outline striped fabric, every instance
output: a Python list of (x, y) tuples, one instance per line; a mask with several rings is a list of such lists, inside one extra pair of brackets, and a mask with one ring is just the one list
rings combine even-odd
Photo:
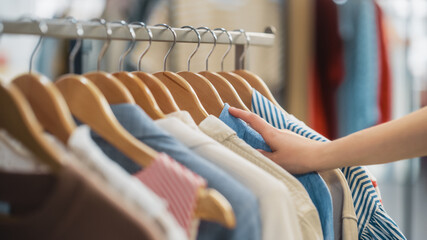
[(173, 215), (181, 226), (186, 230), (188, 237), (191, 235), (192, 222), (197, 200), (197, 193), (200, 187), (206, 187), (206, 181), (198, 175), (189, 170), (164, 153), (160, 153), (150, 166), (140, 171), (134, 175), (136, 177), (154, 192), (168, 202), (168, 209)]
[[(358, 220), (359, 235), (359, 239), (406, 239), (396, 224), (385, 211), (380, 201), (380, 199), (372, 183), (367, 170), (365, 167), (346, 167), (341, 169), (345, 176), (352, 194), (353, 202)], [(253, 88), (252, 103), (252, 111), (261, 117), (276, 128), (283, 129), (287, 129), (300, 135), (318, 141), (330, 141), (307, 126), (292, 115), (283, 112), (257, 91)]]

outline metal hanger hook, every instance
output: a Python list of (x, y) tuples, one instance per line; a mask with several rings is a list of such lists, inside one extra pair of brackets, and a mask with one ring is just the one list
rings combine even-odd
[(141, 71), (142, 59), (148, 51), (150, 49), (152, 42), (153, 35), (151, 29), (148, 28), (145, 23), (141, 22), (132, 22), (131, 25), (139, 25), (143, 27), (147, 32), (149, 40), (149, 44), (140, 56), (138, 62), (138, 71)]
[(73, 17), (67, 17), (66, 19), (70, 21), (71, 23), (75, 25), (76, 29), (76, 33), (78, 37), (76, 42), (73, 48), (70, 53), (69, 58), (69, 72), (71, 73), (75, 73), (74, 64), (75, 58), (77, 54), (81, 47), (82, 43), (82, 37), (84, 33), (83, 27), (82, 24)]
[(112, 32), (111, 28), (107, 22), (103, 19), (96, 18), (89, 21), (92, 22), (97, 22), (104, 26), (106, 29), (106, 31), (107, 39), (102, 47), (102, 48), (99, 55), (98, 54), (97, 67), (97, 71), (100, 71), (100, 67), (102, 59), (104, 56), (111, 42), (111, 38)]
[(31, 20), (34, 22), (38, 23), (38, 26), (41, 33), (41, 35), (35, 48), (32, 53), (30, 57), (29, 70), (30, 75), (32, 72), (33, 63), (34, 57), (39, 49), (41, 45), (43, 39), (48, 30), (48, 26), (45, 20)]
[(209, 61), (208, 63), (209, 59), (209, 58), (213, 52), (216, 46), (217, 41), (217, 37), (216, 35), (210, 28), (202, 26), (203, 27), (199, 27), (196, 29), (203, 29), (207, 31), (205, 32), (210, 32), (212, 35), (214, 43), (212, 48), (208, 55), (207, 54), (206, 61), (206, 71), (208, 71)]
[(157, 24), (154, 26), (162, 26), (168, 29), (173, 34), (173, 38), (174, 40), (172, 44), (164, 58), (164, 71), (166, 71), (166, 67), (167, 59), (170, 53), (174, 47), (176, 43), (176, 39), (177, 37), (176, 33), (173, 29), (173, 28), (166, 24), (162, 23), (163, 24)]
[(250, 44), (250, 38), (247, 34), (245, 30), (241, 29), (233, 30), (233, 31), (237, 31), (243, 34), (246, 40), (246, 45), (245, 43), (244, 49), (239, 59), (239, 68), (242, 69), (244, 68), (244, 62), (246, 55), (248, 49)]
[(123, 71), (124, 61), (124, 60), (132, 50), (134, 47), (136, 43), (136, 35), (133, 27), (126, 23), (126, 21), (122, 20), (120, 21), (110, 22), (113, 23), (119, 23), (124, 26), (127, 26), (128, 29), (132, 39), (132, 41), (130, 45), (120, 57), (119, 60), (119, 71)]
[(196, 28), (195, 28), (191, 26), (184, 26), (180, 28), (186, 28), (190, 29), (195, 32), (198, 40), (198, 43), (196, 49), (194, 49), (194, 50), (189, 57), (187, 61), (187, 71), (190, 71), (190, 63), (191, 59), (195, 54), (198, 50), (200, 46), (201, 41), (201, 37), (199, 33)]
[(215, 28), (214, 30), (216, 31), (217, 30), (221, 31), (226, 34), (229, 40), (228, 48), (224, 54), (221, 61), (221, 71), (224, 71), (224, 61), (226, 57), (229, 53), (232, 47), (232, 44), (233, 40), (231, 35), (226, 29), (222, 28)]

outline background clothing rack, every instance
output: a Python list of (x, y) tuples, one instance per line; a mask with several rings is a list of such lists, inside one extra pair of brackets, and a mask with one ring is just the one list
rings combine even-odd
[[(47, 26), (47, 30), (44, 36), (49, 37), (69, 39), (75, 39), (79, 38), (86, 39), (91, 39), (106, 40), (107, 38), (105, 26), (96, 22), (79, 22), (84, 30), (83, 36), (78, 37), (76, 29), (76, 25), (65, 19), (53, 19), (49, 20), (43, 20)], [(42, 35), (39, 25), (39, 21), (3, 21), (3, 33), (12, 34)], [(274, 31), (271, 27), (267, 27), (264, 33), (256, 32), (245, 32), (250, 39), (250, 46), (273, 46), (275, 37)], [(108, 23), (112, 31), (111, 40), (132, 40), (128, 28), (118, 23)], [(147, 26), (152, 32), (153, 36), (152, 41), (161, 42), (173, 42), (173, 37), (171, 33), (163, 27)], [(229, 30), (235, 46), (236, 55), (235, 66), (238, 67), (239, 59), (246, 43), (246, 39), (242, 33)], [(188, 29), (173, 28), (177, 35), (176, 42), (198, 43), (198, 40), (194, 33)], [(147, 32), (143, 27), (137, 25), (133, 25), (136, 35), (136, 41), (148, 41), (149, 39)], [(220, 31), (214, 31), (217, 36), (217, 44), (229, 44), (228, 36)], [(215, 43), (211, 34), (201, 34), (201, 43)], [(200, 34), (206, 31), (201, 29)]]

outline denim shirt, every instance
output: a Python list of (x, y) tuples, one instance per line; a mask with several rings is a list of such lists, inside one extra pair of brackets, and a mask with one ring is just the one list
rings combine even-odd
[[(332, 198), (325, 182), (317, 173), (313, 172), (294, 176), (302, 183), (319, 213), (323, 232), (324, 239), (334, 239)], [(229, 113), (229, 105), (225, 103), (225, 106), (218, 119), (220, 119), (236, 132), (239, 137), (254, 148), (271, 152), (270, 148), (266, 143), (260, 134), (253, 129), (241, 119), (236, 118)]]
[[(193, 152), (188, 148), (169, 134), (157, 126), (139, 106), (132, 104), (119, 104), (110, 106), (121, 125), (135, 137), (150, 147), (159, 152), (164, 152), (188, 168), (206, 179), (209, 187), (215, 189), (219, 192), (230, 202), (236, 217), (236, 227), (233, 229), (228, 229), (217, 223), (205, 221), (201, 221), (198, 232), (197, 239), (205, 240), (216, 239), (247, 239), (254, 240), (261, 239), (261, 224), (259, 208), (257, 200), (254, 194), (248, 189), (221, 169)], [(108, 157), (115, 161), (124, 168), (132, 175), (142, 169), (141, 167), (128, 158), (94, 132), (91, 133), (92, 138)]]

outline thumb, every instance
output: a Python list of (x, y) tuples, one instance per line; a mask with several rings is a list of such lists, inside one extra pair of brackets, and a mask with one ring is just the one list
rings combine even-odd
[(261, 134), (261, 135), (268, 145), (271, 147), (271, 144), (274, 144), (273, 137), (275, 132), (279, 131), (278, 130), (269, 124), (263, 119), (261, 118), (257, 115), (251, 112), (242, 110), (232, 107), (229, 108), (229, 113), (235, 117), (241, 119), (247, 123), (256, 131)]

